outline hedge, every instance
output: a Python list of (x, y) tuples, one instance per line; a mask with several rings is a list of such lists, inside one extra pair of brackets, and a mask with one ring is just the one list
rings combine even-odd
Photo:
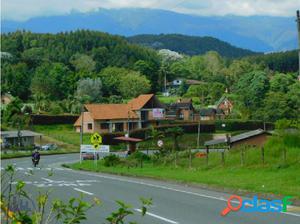
[(31, 117), (31, 121), (33, 125), (42, 125), (61, 124), (74, 124), (76, 120), (77, 120), (79, 116), (77, 115), (46, 115), (36, 114), (32, 114)]
[[(264, 129), (264, 122), (262, 121), (248, 120), (250, 121), (234, 120), (218, 120), (215, 122), (216, 128), (216, 130), (223, 131), (230, 131), (247, 130)], [(273, 130), (274, 128), (274, 123), (269, 122), (265, 122), (266, 130)], [(225, 124), (225, 127), (223, 127), (223, 124)]]

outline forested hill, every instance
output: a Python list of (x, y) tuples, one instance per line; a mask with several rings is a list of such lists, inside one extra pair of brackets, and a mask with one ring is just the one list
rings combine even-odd
[[(275, 71), (292, 71), (297, 63), (289, 64), (284, 61), (288, 60), (287, 53), (269, 55), (244, 57), (240, 59), (229, 60), (220, 56), (216, 51), (209, 51), (202, 55), (188, 56), (183, 57), (171, 51), (158, 52), (152, 49), (129, 43), (125, 38), (95, 31), (83, 30), (54, 34), (38, 34), (27, 32), (16, 32), (1, 35), (1, 93), (11, 95), (16, 98), (5, 111), (4, 120), (9, 123), (13, 120), (17, 124), (22, 106), (19, 99), (28, 104), (34, 104), (32, 108), (27, 108), (26, 112), (59, 114), (64, 113), (79, 113), (83, 103), (119, 103), (145, 93), (159, 93), (163, 87), (163, 76), (169, 81), (179, 78), (199, 80), (203, 84), (187, 86), (185, 82), (178, 88), (169, 90), (172, 94), (183, 97), (197, 99), (197, 103), (203, 107), (213, 104), (228, 90), (234, 103), (234, 110), (230, 116), (235, 119), (260, 119), (265, 118), (266, 121), (274, 121), (282, 118), (299, 119), (300, 97), (300, 84), (297, 80), (297, 73), (280, 73)], [(270, 70), (272, 63), (277, 66)], [(175, 45), (171, 40), (169, 45)], [(15, 114), (15, 119), (10, 118)]]
[(151, 90), (155, 91), (160, 63), (157, 52), (151, 49), (131, 44), (122, 37), (108, 34), (96, 31), (79, 30), (74, 32), (69, 32), (54, 34), (40, 34), (19, 31), (1, 35), (1, 48), (2, 93), (9, 92), (13, 95), (25, 100), (44, 94), (51, 100), (60, 100), (74, 94), (77, 87), (77, 83), (80, 79), (89, 78), (95, 78), (99, 76), (99, 72), (108, 67), (122, 67), (122, 72), (127, 73), (132, 70), (139, 71), (140, 66), (147, 65), (147, 72), (142, 73), (153, 85)]
[(257, 63), (262, 63), (266, 66), (270, 68), (272, 70), (286, 73), (287, 72), (297, 72), (298, 70), (298, 53), (297, 49), (292, 51), (278, 52), (274, 53), (264, 54), (247, 57), (247, 58), (250, 62)]
[(192, 36), (177, 34), (170, 34), (150, 35), (144, 34), (146, 35), (138, 35), (126, 38), (130, 41), (129, 42), (138, 44), (156, 49), (167, 49), (192, 56), (193, 55), (203, 54), (209, 51), (216, 51), (221, 55), (225, 57), (234, 58), (258, 54), (258, 53), (248, 50), (240, 48), (233, 46), (228, 43), (212, 37), (204, 37)]

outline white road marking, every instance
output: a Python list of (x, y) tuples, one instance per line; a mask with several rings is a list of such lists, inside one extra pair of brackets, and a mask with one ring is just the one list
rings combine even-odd
[[(170, 187), (159, 185), (154, 184), (146, 183), (142, 181), (128, 180), (116, 177), (100, 175), (101, 174), (91, 174), (87, 172), (78, 171), (72, 170), (68, 170), (75, 173), (80, 173), (84, 175), (87, 175), (97, 177), (102, 177), (100, 178), (115, 180), (123, 182), (132, 183), (148, 186), (163, 189), (178, 192), (188, 194), (206, 198), (218, 200), (227, 202), (228, 199), (227, 199), (223, 197), (218, 197), (207, 195), (189, 191), (181, 190)], [(279, 212), (282, 214), (290, 215), (298, 217), (300, 217), (300, 214), (298, 214), (290, 212)], [(240, 203), (237, 201), (231, 201), (234, 203)]]
[[(171, 220), (155, 214), (148, 212), (145, 214), (153, 217), (164, 221), (170, 223), (174, 224), (178, 224), (178, 222)], [(133, 209), (139, 212), (142, 212), (142, 210), (140, 209)]]
[[(125, 182), (139, 184), (148, 186), (153, 187), (169, 190), (177, 192), (189, 194), (198, 196), (207, 198), (219, 200), (224, 201), (228, 202), (226, 201), (228, 200), (223, 197), (216, 197), (208, 195), (202, 194), (199, 193), (182, 190), (177, 189), (160, 185), (152, 184), (141, 181), (130, 180), (126, 180), (121, 178), (108, 176), (99, 175), (86, 173), (81, 172), (82, 174), (92, 176), (100, 177), (108, 179), (116, 180)], [(73, 172), (75, 171), (73, 170), (72, 170)], [(80, 172), (79, 170), (78, 172)]]
[(42, 177), (41, 179), (45, 180), (46, 181), (51, 183), (55, 181), (52, 180), (47, 178)]
[(77, 188), (72, 188), (75, 190), (89, 195), (95, 195), (93, 193), (85, 191), (81, 189)]
[[(55, 168), (49, 167), (34, 167), (36, 168), (30, 167), (15, 167), (15, 170), (18, 171), (29, 170), (34, 171), (39, 170), (56, 171), (54, 170), (60, 171), (69, 170), (71, 169), (59, 167)], [(6, 168), (2, 167), (1, 166), (1, 170), (3, 170)]]

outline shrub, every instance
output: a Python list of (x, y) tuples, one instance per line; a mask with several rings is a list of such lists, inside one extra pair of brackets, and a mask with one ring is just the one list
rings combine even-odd
[(104, 166), (109, 167), (117, 165), (119, 162), (120, 164), (120, 158), (114, 154), (111, 154), (105, 157), (104, 158)]
[(129, 159), (134, 159), (138, 160), (149, 161), (150, 159), (150, 158), (147, 154), (140, 152), (136, 152), (132, 154), (129, 156)]
[(49, 110), (50, 114), (55, 115), (57, 115), (63, 113), (63, 109), (57, 104), (56, 103), (52, 103), (50, 107), (50, 112)]

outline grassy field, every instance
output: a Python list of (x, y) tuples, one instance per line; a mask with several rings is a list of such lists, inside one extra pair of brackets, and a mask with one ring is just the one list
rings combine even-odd
[[(182, 152), (179, 159), (177, 168), (174, 165), (174, 157), (171, 155), (165, 158), (157, 159), (152, 158), (148, 161), (145, 161), (142, 169), (137, 161), (137, 167), (128, 167), (126, 161), (121, 161), (118, 165), (111, 167), (104, 166), (103, 160), (98, 162), (98, 166), (94, 166), (93, 162), (85, 160), (82, 164), (76, 163), (69, 166), (74, 169), (89, 170), (99, 172), (104, 172), (155, 178), (177, 181), (187, 183), (202, 184), (222, 189), (230, 189), (234, 191), (239, 191), (264, 193), (278, 195), (290, 195), (300, 200), (300, 141), (298, 136), (293, 137), (288, 137), (283, 140), (275, 138), (270, 139), (266, 145), (265, 154), (265, 164), (263, 165), (261, 161), (261, 153), (259, 149), (252, 148), (245, 151), (245, 161), (243, 167), (241, 164), (241, 157), (240, 150), (233, 150), (225, 153), (225, 165), (221, 165), (221, 155), (218, 153), (210, 153), (208, 166), (206, 166), (206, 158), (192, 158), (192, 168), (189, 168), (188, 152)], [(281, 148), (287, 147), (287, 160), (284, 164)]]
[[(34, 131), (41, 133), (54, 139), (58, 141), (73, 145), (79, 147), (80, 143), (80, 134), (76, 132), (73, 126), (74, 125), (65, 124), (67, 125), (62, 124), (60, 125), (35, 125), (34, 127)], [(83, 140), (84, 144), (89, 144), (90, 140), (90, 134), (84, 134), (83, 136)]]

